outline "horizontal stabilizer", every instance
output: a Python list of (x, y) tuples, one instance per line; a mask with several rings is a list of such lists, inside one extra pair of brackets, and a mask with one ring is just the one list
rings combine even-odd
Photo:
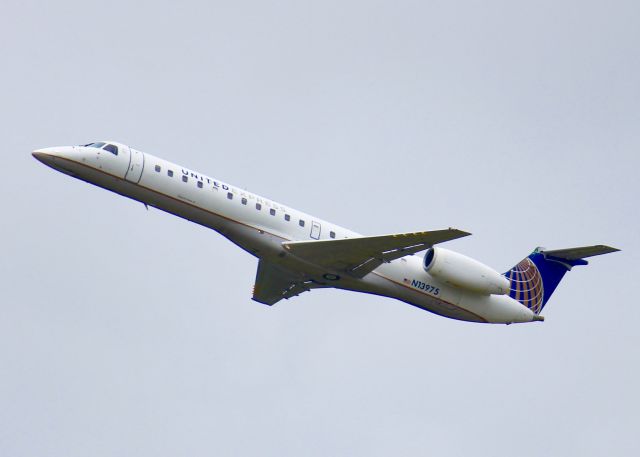
[(544, 250), (540, 251), (547, 257), (550, 257), (567, 260), (576, 260), (585, 258), (619, 251), (619, 249), (603, 245), (596, 245), (592, 246), (589, 246), (565, 249), (553, 250)]
[(309, 262), (322, 267), (329, 271), (341, 271), (356, 277), (361, 278), (382, 264), (429, 248), (436, 244), (470, 235), (470, 233), (455, 229), (450, 229), (386, 235), (350, 238), (338, 240), (327, 240), (292, 242), (283, 243), (284, 248), (292, 254)]

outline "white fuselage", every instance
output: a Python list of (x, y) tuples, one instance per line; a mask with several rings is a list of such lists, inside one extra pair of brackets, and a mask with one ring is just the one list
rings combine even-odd
[[(282, 246), (283, 242), (350, 238), (362, 236), (339, 226), (238, 188), (226, 183), (121, 144), (116, 143), (120, 152), (116, 155), (99, 148), (78, 146), (40, 149), (32, 153), (37, 159), (59, 171), (215, 230), (256, 257), (266, 259), (291, 271), (301, 270), (314, 271), (314, 265), (287, 254)], [(391, 297), (443, 316), (466, 321), (497, 323), (529, 322), (534, 320), (530, 310), (506, 295), (481, 295), (442, 283), (424, 270), (422, 256), (410, 255), (381, 265), (362, 279), (343, 276), (337, 281), (326, 280), (332, 272), (318, 268), (319, 287), (331, 287)]]

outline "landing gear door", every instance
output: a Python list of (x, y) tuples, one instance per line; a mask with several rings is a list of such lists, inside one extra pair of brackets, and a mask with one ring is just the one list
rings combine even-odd
[(126, 148), (129, 152), (129, 166), (125, 176), (125, 179), (132, 182), (137, 183), (139, 182), (141, 178), (144, 165), (144, 154), (141, 152), (127, 146)]

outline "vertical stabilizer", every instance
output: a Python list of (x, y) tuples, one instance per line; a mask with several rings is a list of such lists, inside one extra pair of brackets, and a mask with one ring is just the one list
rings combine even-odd
[(575, 266), (589, 264), (584, 258), (618, 251), (618, 249), (602, 245), (556, 250), (546, 250), (542, 248), (537, 248), (528, 256), (503, 275), (510, 281), (511, 287), (509, 295), (513, 298), (529, 308), (536, 314), (540, 313), (566, 273)]

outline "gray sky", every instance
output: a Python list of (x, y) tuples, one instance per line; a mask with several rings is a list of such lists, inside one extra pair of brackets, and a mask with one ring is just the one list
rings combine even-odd
[[(0, 129), (6, 163), (0, 186), (2, 205), (0, 276), (0, 456), (195, 456), (228, 455), (295, 456), (478, 455), (495, 456), (638, 455), (639, 315), (635, 288), (640, 258), (637, 169), (640, 144), (640, 7), (637, 1), (443, 2), (376, 1), (90, 2), (3, 0), (0, 11)], [(475, 234), (447, 245), (504, 272), (538, 245), (555, 248), (605, 243), (624, 249), (570, 272), (547, 306), (545, 324), (489, 326), (447, 320), (393, 300), (338, 291), (315, 291), (269, 308), (249, 300), (257, 261), (213, 232), (57, 173), (36, 162), (29, 153), (39, 147), (80, 143), (112, 138), (369, 235), (455, 226)]]

